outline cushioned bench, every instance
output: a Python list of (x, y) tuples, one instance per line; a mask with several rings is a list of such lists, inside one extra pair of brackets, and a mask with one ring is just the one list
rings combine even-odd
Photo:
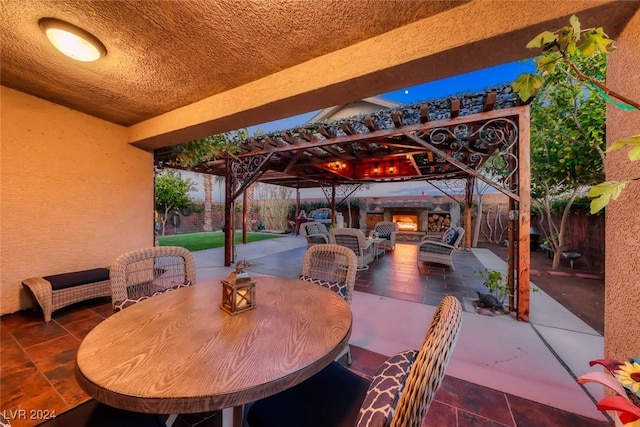
[(36, 277), (27, 279), (22, 282), (23, 285), (35, 299), (42, 309), (44, 313), (44, 320), (49, 323), (53, 311), (77, 302), (93, 298), (110, 296), (111, 292), (108, 268), (98, 268), (94, 269), (73, 272), (42, 277)]

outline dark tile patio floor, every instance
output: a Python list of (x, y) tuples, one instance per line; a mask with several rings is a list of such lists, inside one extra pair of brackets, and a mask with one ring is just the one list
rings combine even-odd
[[(76, 382), (74, 375), (74, 360), (80, 341), (92, 328), (111, 314), (110, 300), (102, 298), (78, 304), (56, 311), (51, 322), (44, 323), (40, 312), (23, 311), (0, 318), (2, 351), (0, 358), (0, 412), (13, 413), (18, 409), (54, 411), (58, 414), (70, 410), (89, 399)], [(516, 427), (576, 426), (589, 427), (610, 425), (452, 377), (446, 377), (431, 406), (424, 426), (445, 427), (511, 426)], [(428, 304), (436, 305), (444, 293), (455, 295), (462, 299), (475, 296), (475, 290), (481, 288), (481, 279), (473, 272), (482, 268), (472, 253), (460, 252), (455, 254), (456, 271), (421, 264), (418, 273), (415, 260), (417, 248), (416, 244), (399, 244), (397, 248), (376, 260), (367, 271), (359, 272), (355, 289), (360, 291)], [(249, 270), (260, 273), (291, 277), (299, 275), (305, 247), (253, 259)], [(372, 375), (386, 357), (359, 347), (351, 346), (353, 358), (351, 368), (366, 375)], [(43, 420), (33, 419), (14, 420), (10, 421), (13, 427), (39, 425)], [(198, 425), (203, 427), (220, 425), (220, 416), (215, 416)], [(176, 421), (175, 427), (194, 425), (193, 419), (187, 417)]]
[[(464, 307), (464, 298), (477, 298), (476, 291), (483, 291), (482, 278), (475, 272), (483, 269), (482, 265), (471, 252), (463, 251), (454, 253), (455, 272), (446, 267), (421, 263), (418, 269), (416, 264), (418, 245), (410, 243), (397, 243), (395, 251), (389, 251), (370, 264), (368, 269), (357, 273), (355, 290), (373, 294), (437, 306), (444, 295), (452, 295), (459, 298)], [(251, 266), (247, 270), (259, 273), (284, 277), (298, 277), (306, 248), (297, 248), (288, 251), (257, 258), (250, 259)]]

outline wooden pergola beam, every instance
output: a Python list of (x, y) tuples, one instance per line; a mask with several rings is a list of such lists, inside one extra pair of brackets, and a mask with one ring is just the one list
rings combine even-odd
[(497, 99), (497, 92), (495, 91), (491, 91), (493, 92), (488, 93), (485, 99), (483, 110), (485, 112), (493, 110), (494, 107)]
[(399, 128), (403, 126), (402, 118), (400, 116), (398, 112), (393, 112), (391, 115), (392, 120), (396, 128)]
[(337, 151), (330, 146), (326, 146), (318, 147), (331, 155), (341, 159), (345, 159), (348, 157), (345, 153), (341, 153)]
[[(342, 136), (326, 136), (333, 134), (323, 125), (318, 125), (318, 131), (328, 139), (318, 141), (313, 143), (313, 147), (322, 147), (326, 145), (341, 145), (356, 142), (363, 142), (372, 139), (381, 140), (390, 136), (397, 135), (399, 131), (403, 133), (410, 132), (425, 132), (431, 129), (441, 127), (454, 127), (459, 124), (474, 123), (481, 123), (496, 118), (517, 117), (520, 107), (512, 107), (477, 114), (460, 116), (450, 119), (445, 119), (403, 126), (401, 129), (394, 128), (377, 130), (369, 133), (356, 133), (352, 135)], [(300, 149), (297, 147), (284, 145), (276, 149), (267, 148), (249, 153), (242, 153), (238, 155), (242, 157), (252, 155), (265, 154), (271, 151), (276, 151), (281, 152)]]
[(422, 175), (422, 174), (419, 167), (418, 166), (413, 156), (409, 156), (409, 160), (411, 164), (416, 171), (417, 174)]
[(311, 142), (316, 139), (313, 135), (309, 134), (305, 129), (298, 129), (298, 132), (300, 136), (304, 139), (309, 142)]
[(318, 129), (321, 135), (328, 139), (333, 139), (336, 135), (323, 125), (321, 123), (318, 127)]
[(370, 115), (366, 115), (364, 119), (365, 125), (369, 130), (370, 131), (372, 132), (379, 129), (375, 123), (372, 119)]
[(423, 103), (420, 108), (420, 121), (421, 123), (425, 123), (429, 121), (429, 107), (428, 103)]
[(518, 264), (517, 268), (518, 272), (518, 295), (517, 318), (524, 321), (529, 321), (530, 292), (530, 211), (531, 207), (530, 194), (531, 183), (530, 168), (530, 111), (528, 107), (518, 116), (519, 139), (518, 142), (518, 190), (520, 198), (518, 202)]
[(459, 116), (460, 108), (460, 100), (455, 98), (451, 99), (450, 114), (450, 118), (455, 118)]
[(283, 173), (288, 174), (289, 172), (295, 165), (298, 161), (304, 154), (304, 150), (299, 150), (298, 152), (294, 152), (296, 153), (290, 158), (289, 163), (284, 170)]
[(356, 134), (356, 132), (350, 124), (346, 123), (342, 123), (340, 127), (347, 135), (352, 135)]
[(411, 134), (405, 132), (405, 135), (420, 144), (423, 145), (431, 151), (445, 159), (449, 163), (470, 175), (479, 179), (511, 198), (517, 201), (519, 196), (504, 188), (503, 186), (484, 176), (473, 169), (455, 159), (450, 156), (444, 151)]

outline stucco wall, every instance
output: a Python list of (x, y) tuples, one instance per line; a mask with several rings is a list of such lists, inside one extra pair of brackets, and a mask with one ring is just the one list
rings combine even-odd
[(1, 86), (1, 137), (0, 226), (1, 234), (0, 267), (1, 293), (0, 315), (31, 306), (31, 302), (22, 289), (21, 280), (34, 276), (41, 276), (109, 265), (119, 253), (153, 244), (153, 173), (152, 154), (130, 146), (127, 142), (128, 129)]
[[(640, 162), (630, 162), (627, 156), (629, 148), (608, 155), (606, 167), (607, 180), (621, 180), (636, 179), (623, 192), (619, 200), (611, 203), (606, 209), (606, 234), (607, 244), (606, 253), (605, 304), (605, 356), (619, 359), (640, 356), (640, 215), (639, 211), (640, 187)], [(640, 101), (640, 11), (636, 13), (617, 40), (618, 50), (610, 55), (608, 69), (607, 83), (610, 88), (636, 101)], [(608, 105), (607, 110), (607, 145), (618, 139), (640, 134), (640, 112), (626, 112)]]

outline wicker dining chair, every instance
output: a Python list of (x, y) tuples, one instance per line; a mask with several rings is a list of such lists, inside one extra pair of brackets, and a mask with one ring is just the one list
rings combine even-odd
[[(392, 417), (390, 427), (421, 427), (431, 403), (444, 378), (446, 369), (458, 338), (462, 321), (462, 308), (459, 300), (452, 296), (445, 296), (441, 301), (434, 314), (421, 349), (417, 355), (405, 384), (401, 389), (400, 396), (394, 411), (390, 410), (387, 414)], [(361, 416), (366, 409), (361, 410)]]
[[(357, 259), (353, 251), (346, 247), (334, 244), (322, 244), (313, 246), (307, 249), (304, 256), (302, 269), (300, 278), (326, 287), (342, 296), (347, 303), (351, 303), (356, 277), (357, 263)], [(345, 348), (336, 359), (337, 360), (345, 354), (347, 355), (347, 362), (350, 366), (352, 359), (349, 344)]]
[(112, 300), (114, 311), (119, 311), (134, 303), (161, 293), (181, 287), (195, 284), (195, 264), (192, 253), (185, 248), (170, 246), (156, 246), (128, 252), (121, 255), (114, 261), (110, 269), (110, 277)]
[(307, 380), (285, 391), (258, 401), (250, 406), (247, 417), (249, 427), (341, 427), (345, 426), (370, 427), (376, 426), (407, 427), (421, 427), (431, 403), (444, 377), (446, 368), (459, 334), (462, 318), (462, 309), (459, 300), (452, 296), (445, 296), (436, 310), (420, 351), (411, 350), (399, 353), (391, 357), (379, 367), (371, 382), (339, 364), (334, 362)]

